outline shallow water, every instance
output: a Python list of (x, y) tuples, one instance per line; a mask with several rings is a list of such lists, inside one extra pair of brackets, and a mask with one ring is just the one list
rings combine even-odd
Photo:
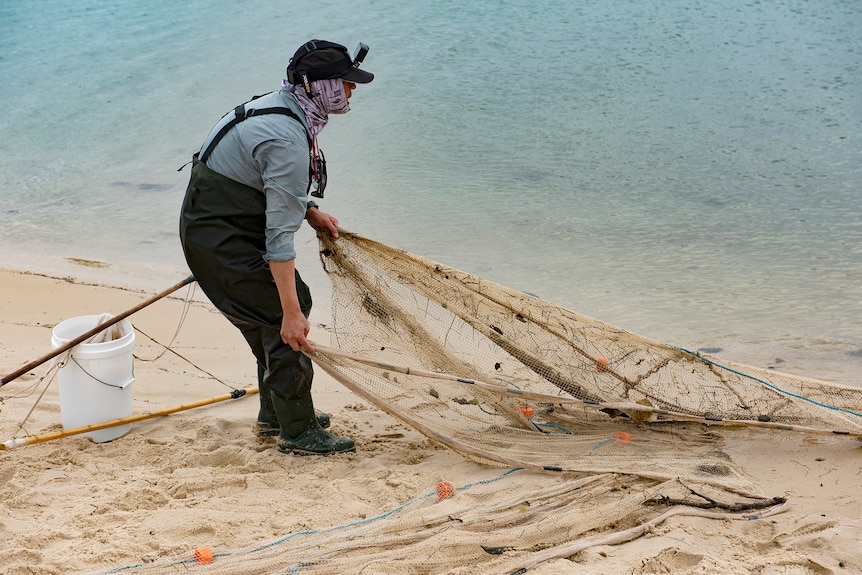
[[(310, 36), (372, 46), (365, 64), (378, 78), (355, 92), (350, 115), (334, 118), (320, 138), (330, 166), (330, 183), (322, 206), (353, 231), (528, 292), (657, 340), (689, 348), (710, 348), (733, 360), (852, 383), (862, 383), (862, 41), (862, 11), (855, 1), (670, 1), (652, 7), (636, 1), (416, 3), (356, 0), (348, 12), (332, 0), (290, 15), (281, 3), (257, 0), (237, 5), (220, 0), (184, 3), (41, 0), (29, 3), (0, 2), (0, 145), (0, 264), (108, 278), (119, 275), (166, 288), (187, 274), (177, 239), (177, 214), (189, 171), (178, 172), (220, 115), (251, 96), (277, 88), (290, 54)], [(302, 233), (300, 266), (317, 290), (317, 313), (326, 316), (325, 287), (310, 233)], [(70, 263), (68, 258), (105, 263), (105, 268)]]

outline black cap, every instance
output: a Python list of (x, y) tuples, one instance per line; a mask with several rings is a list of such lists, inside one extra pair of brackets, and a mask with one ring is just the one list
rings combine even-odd
[(339, 78), (353, 83), (370, 83), (374, 77), (372, 73), (359, 69), (361, 58), (353, 59), (344, 45), (316, 39), (308, 42), (299, 48), (291, 59), (287, 69), (287, 79), (292, 84), (303, 84), (305, 80), (312, 82), (318, 80)]

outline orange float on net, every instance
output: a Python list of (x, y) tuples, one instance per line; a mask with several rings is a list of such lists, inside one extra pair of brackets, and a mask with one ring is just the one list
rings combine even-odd
[(528, 405), (520, 405), (519, 409), (520, 409), (521, 413), (527, 418), (533, 417), (534, 411), (535, 413), (534, 408)]
[(596, 360), (596, 369), (598, 373), (603, 373), (607, 371), (608, 363), (608, 359), (605, 357), (597, 357)]
[(624, 446), (628, 444), (632, 441), (632, 436), (628, 433), (623, 431), (619, 431), (614, 435), (615, 441), (615, 445), (620, 446)]
[(436, 491), (438, 499), (441, 500), (455, 496), (455, 488), (452, 482), (446, 481), (440, 481), (436, 486)]
[(196, 549), (194, 553), (194, 558), (198, 561), (202, 563), (208, 563), (213, 561), (212, 549), (205, 547)]

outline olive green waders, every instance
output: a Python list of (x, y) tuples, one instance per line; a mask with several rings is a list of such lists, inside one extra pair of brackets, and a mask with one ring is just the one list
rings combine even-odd
[[(281, 340), (280, 331), (283, 316), (277, 287), (265, 259), (265, 197), (263, 193), (212, 171), (195, 156), (180, 218), (180, 237), (187, 262), (199, 285), (211, 302), (241, 331), (257, 360), (260, 395), (259, 432), (273, 434), (277, 425), (279, 432), (279, 449), (286, 452), (321, 454), (354, 450), (354, 441), (328, 434), (315, 416), (311, 396), (313, 369), (310, 359), (300, 352), (295, 352)], [(297, 294), (302, 311), (308, 317), (312, 305), (311, 292), (296, 272)]]

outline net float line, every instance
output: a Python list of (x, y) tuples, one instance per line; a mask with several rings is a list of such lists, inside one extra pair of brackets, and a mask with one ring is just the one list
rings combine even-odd
[(686, 421), (719, 426), (743, 426), (826, 435), (839, 435), (862, 439), (862, 432), (828, 429), (774, 422), (754, 420), (727, 419), (694, 415), (631, 402), (602, 402), (561, 397), (511, 388), (449, 374), (418, 369), (407, 366), (399, 366), (367, 357), (313, 344), (316, 351), (399, 373), (456, 382), (477, 387), (497, 393), (509, 395), (542, 403), (576, 405), (584, 408), (598, 410), (612, 410), (642, 414), (639, 420), (646, 421), (657, 421), (659, 417), (676, 421)]
[[(510, 467), (554, 474), (567, 473), (588, 473), (592, 474), (619, 473), (615, 469), (596, 462), (584, 467), (566, 467), (555, 462), (541, 463), (490, 450), (455, 437), (451, 434), (428, 425), (412, 413), (380, 398), (356, 383), (334, 367), (335, 357), (340, 357), (361, 363), (360, 358), (377, 367), (389, 370), (389, 364), (382, 363), (373, 359), (329, 349), (310, 342), (316, 351), (302, 350), (319, 367), (359, 397), (392, 416), (403, 421), (430, 439), (442, 443), (455, 451), (472, 459), (493, 464), (503, 464)], [(713, 484), (748, 498), (763, 500), (766, 496), (744, 488), (739, 488), (721, 479), (714, 479)], [(646, 479), (662, 481), (680, 479), (680, 474), (649, 470), (644, 470), (630, 473)], [(436, 376), (440, 379), (461, 380), (455, 376), (397, 366), (390, 370), (412, 375)], [(498, 386), (484, 384), (497, 391), (504, 391)], [(552, 397), (558, 404), (560, 398), (549, 396), (544, 397)]]

